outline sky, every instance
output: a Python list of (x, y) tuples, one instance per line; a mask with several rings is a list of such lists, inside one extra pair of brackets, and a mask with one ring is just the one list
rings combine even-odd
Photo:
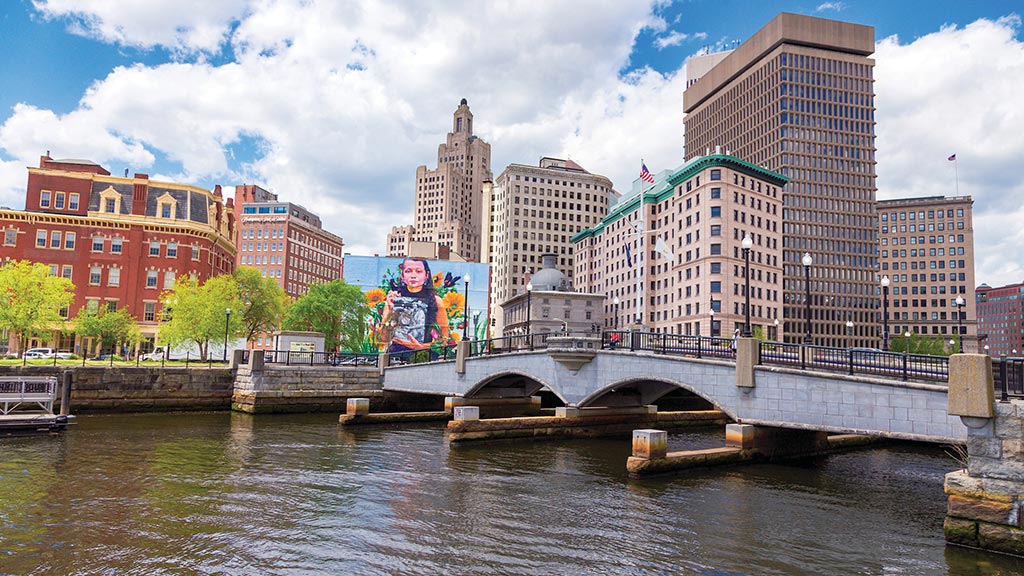
[(542, 156), (568, 157), (627, 192), (638, 174), (641, 158), (653, 172), (678, 167), (684, 160), (682, 96), (689, 56), (736, 47), (782, 10), (874, 26), (878, 199), (961, 194), (973, 196), (977, 283), (996, 286), (1024, 281), (1024, 106), (1024, 44), (1021, 1), (873, 0), (832, 2), (788, 0), (509, 0), (500, 2), (393, 0), (6, 0), (0, 4), (0, 206), (23, 209), (28, 166), (38, 166), (40, 156), (90, 159), (115, 174), (142, 172), (154, 179), (202, 186), (257, 184), (320, 214), (325, 228), (343, 238), (348, 254), (384, 254), (390, 227), (412, 223), (416, 166), (433, 167), (459, 101), (466, 97), (474, 115), (474, 133), (491, 144), (495, 176), (510, 163), (535, 164)]

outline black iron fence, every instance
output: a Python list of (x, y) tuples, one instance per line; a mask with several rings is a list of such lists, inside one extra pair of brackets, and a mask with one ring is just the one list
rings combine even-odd
[(799, 368), (838, 372), (842, 372), (852, 375), (872, 375), (898, 378), (903, 380), (948, 381), (948, 357), (888, 352), (879, 350), (859, 348), (839, 348), (761, 341), (759, 345), (760, 351), (760, 365), (779, 365)]
[(994, 384), (996, 393), (1002, 401), (1007, 401), (1010, 396), (1024, 396), (1024, 358), (1010, 358), (1002, 356), (994, 362), (993, 367)]
[(288, 366), (294, 365), (323, 366), (376, 366), (378, 355), (374, 353), (324, 352), (310, 352), (283, 350), (265, 350), (264, 355), (264, 363), (269, 364), (282, 364)]

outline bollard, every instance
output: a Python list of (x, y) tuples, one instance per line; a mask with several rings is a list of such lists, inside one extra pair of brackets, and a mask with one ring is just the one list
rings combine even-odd
[(453, 412), (453, 419), (456, 421), (461, 421), (480, 420), (479, 407), (475, 406), (455, 406)]
[(632, 456), (638, 458), (649, 459), (665, 458), (667, 455), (667, 432), (653, 429), (641, 429), (633, 431), (632, 444)]
[(71, 370), (63, 371), (62, 378), (62, 383), (60, 409), (60, 415), (66, 416), (70, 414), (71, 395), (73, 379), (73, 373)]
[(348, 398), (346, 404), (346, 414), (350, 416), (365, 416), (369, 414), (370, 402), (370, 398)]

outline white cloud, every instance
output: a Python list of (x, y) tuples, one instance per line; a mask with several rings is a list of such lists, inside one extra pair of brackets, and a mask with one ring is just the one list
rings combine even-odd
[(828, 11), (832, 11), (839, 12), (843, 11), (846, 7), (845, 3), (841, 2), (826, 2), (817, 6), (815, 10), (817, 13)]
[(676, 31), (672, 31), (669, 35), (656, 38), (654, 44), (660, 50), (668, 47), (681, 45), (684, 41), (690, 37), (688, 34)]
[[(956, 194), (959, 180), (959, 193), (973, 197), (976, 258), (976, 280), (993, 286), (1024, 281), (1024, 260), (1019, 249), (1024, 242), (1024, 182), (1019, 177), (1020, 158), (1024, 158), (1024, 114), (1019, 105), (1019, 95), (1024, 93), (1024, 43), (1016, 39), (1021, 19), (1009, 16), (998, 21), (980, 20), (962, 28), (947, 27), (902, 46), (896, 36), (880, 40), (874, 57), (876, 61), (878, 193), (879, 199)], [(947, 156), (956, 153), (958, 177)]]

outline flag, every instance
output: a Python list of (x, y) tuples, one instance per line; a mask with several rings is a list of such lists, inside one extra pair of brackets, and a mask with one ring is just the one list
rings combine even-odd
[(640, 172), (640, 179), (646, 182), (650, 183), (654, 183), (654, 178), (652, 174), (651, 174), (646, 166), (642, 160), (642, 168)]
[(656, 237), (656, 249), (661, 255), (667, 259), (670, 265), (674, 264), (674, 254), (661, 237)]
[(627, 262), (628, 267), (632, 268), (632, 260), (630, 251), (629, 246), (627, 243), (625, 246), (625, 250)]
[(948, 161), (955, 161), (956, 159), (956, 154), (954, 154), (948, 157)]

